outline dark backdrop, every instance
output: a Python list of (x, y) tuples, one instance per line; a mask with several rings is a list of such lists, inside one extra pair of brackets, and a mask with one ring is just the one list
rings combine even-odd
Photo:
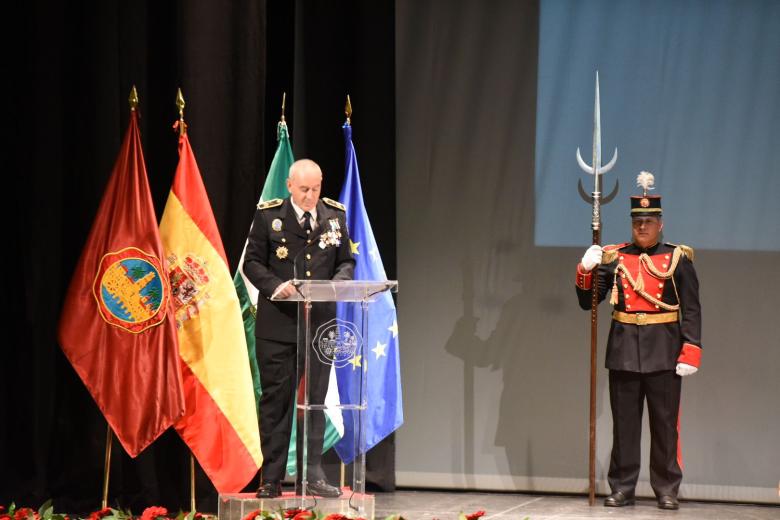
[[(52, 497), (57, 511), (86, 512), (99, 508), (107, 423), (56, 344), (56, 326), (63, 297), (115, 159), (128, 119), (127, 97), (134, 83), (140, 96), (141, 130), (150, 184), (158, 218), (162, 212), (177, 161), (176, 136), (170, 128), (177, 116), (174, 101), (177, 87), (183, 88), (191, 139), (233, 272), (236, 266), (274, 149), (282, 92), (287, 91), (287, 113), (295, 156), (317, 159), (325, 171), (324, 195), (337, 198), (343, 178), (344, 150), (341, 129), (346, 93), (351, 95), (354, 108), (354, 138), (361, 167), (364, 195), (389, 277), (395, 277), (395, 241), (394, 18), (392, 1), (272, 2), (257, 1), (215, 2), (181, 0), (177, 2), (92, 2), (70, 5), (37, 1), (15, 7), (6, 20), (10, 115), (6, 120), (6, 212), (10, 242), (5, 245), (3, 289), (8, 297), (4, 316), (5, 344), (0, 352), (3, 379), (0, 394), (0, 501), (36, 506)], [(189, 507), (188, 450), (171, 429), (136, 459), (130, 459), (114, 442), (109, 503), (138, 512), (155, 503), (176, 510)], [(369, 455), (370, 480), (383, 489), (394, 486), (392, 437)], [(199, 469), (197, 475), (198, 509), (216, 512), (216, 492)]]

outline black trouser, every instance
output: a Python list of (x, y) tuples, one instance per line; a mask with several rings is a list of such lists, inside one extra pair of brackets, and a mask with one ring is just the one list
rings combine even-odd
[(672, 371), (660, 371), (647, 374), (614, 370), (609, 370), (610, 399), (613, 421), (613, 443), (608, 480), (613, 493), (620, 491), (629, 496), (633, 496), (640, 469), (640, 446), (644, 401), (647, 401), (651, 439), (650, 468), (650, 482), (656, 496), (667, 495), (677, 496), (682, 477), (682, 472), (677, 460), (678, 450), (678, 421), (681, 385), (681, 378)]
[[(256, 351), (260, 374), (262, 393), (259, 406), (259, 418), (263, 459), (262, 476), (263, 480), (282, 480), (285, 474), (295, 402), (297, 385), (296, 344), (256, 338)], [(320, 465), (324, 432), (324, 413), (320, 411), (310, 411), (309, 416), (307, 480), (312, 481), (324, 478)], [(317, 356), (310, 353), (309, 396), (311, 404), (323, 404), (326, 395), (330, 370), (330, 365), (325, 365), (318, 360)], [(299, 414), (297, 434), (298, 476), (301, 470), (300, 462), (303, 451), (303, 417)], [(304, 352), (300, 351), (297, 356), (302, 368), (304, 360)]]

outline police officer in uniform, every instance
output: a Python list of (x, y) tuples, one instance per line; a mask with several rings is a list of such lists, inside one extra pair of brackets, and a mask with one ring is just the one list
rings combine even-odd
[[(271, 297), (290, 298), (297, 290), (289, 281), (294, 278), (303, 279), (352, 280), (355, 264), (351, 253), (344, 205), (327, 198), (320, 199), (322, 172), (315, 162), (303, 158), (291, 166), (287, 186), (291, 194), (287, 199), (273, 199), (258, 205), (245, 254), (244, 273), (259, 291), (256, 319), (256, 350), (262, 388), (259, 415), (262, 449), (264, 460), (258, 498), (274, 498), (280, 496), (287, 458), (294, 410), (298, 360), (302, 363), (304, 352), (297, 352), (297, 342), (299, 305), (295, 302), (271, 301)], [(307, 471), (308, 491), (317, 496), (338, 497), (341, 493), (340, 489), (327, 483), (320, 465), (321, 449), (309, 449)], [(319, 362), (315, 356), (310, 366), (309, 395), (311, 404), (323, 404), (327, 388), (330, 366)], [(309, 446), (322, 446), (325, 416), (321, 413), (310, 413)], [(335, 304), (318, 303), (313, 305), (311, 316), (312, 330), (335, 315)], [(302, 453), (301, 432), (298, 436), (298, 455)], [(298, 471), (299, 479), (301, 468), (299, 459)]]
[(606, 354), (606, 367), (609, 371), (610, 402), (613, 420), (613, 442), (608, 479), (612, 493), (605, 499), (604, 506), (619, 507), (633, 504), (640, 465), (640, 440), (644, 402), (647, 401), (651, 437), (650, 482), (661, 509), (679, 509), (677, 496), (682, 476), (678, 448), (678, 420), (682, 377), (695, 373), (699, 367), (701, 352), (701, 317), (698, 280), (693, 264), (693, 251), (690, 247), (658, 242), (663, 227), (661, 197), (646, 194), (654, 185), (654, 177), (648, 172), (641, 172), (637, 179), (638, 185), (644, 189), (644, 195), (631, 197), (632, 242), (613, 246), (590, 246), (577, 267), (576, 289), (581, 309), (591, 310), (591, 284), (597, 282), (599, 303), (609, 294), (614, 307)]

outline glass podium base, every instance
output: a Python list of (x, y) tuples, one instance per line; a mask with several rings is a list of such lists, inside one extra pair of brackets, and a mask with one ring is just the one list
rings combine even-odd
[(252, 493), (242, 493), (220, 494), (218, 502), (218, 520), (242, 520), (248, 515), (258, 510), (265, 511), (270, 513), (293, 509), (310, 509), (318, 512), (325, 516), (336, 513), (353, 518), (362, 518), (366, 520), (374, 520), (374, 495), (353, 493), (347, 488), (343, 488), (342, 496), (337, 498), (330, 498), (307, 496), (303, 497), (296, 495), (293, 491), (283, 493), (280, 497), (273, 499), (259, 499)]

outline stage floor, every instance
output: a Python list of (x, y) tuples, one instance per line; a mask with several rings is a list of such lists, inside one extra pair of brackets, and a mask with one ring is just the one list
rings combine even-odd
[(603, 498), (597, 496), (597, 503), (592, 507), (588, 506), (587, 497), (498, 493), (479, 493), (424, 491), (398, 491), (394, 493), (375, 493), (376, 520), (380, 520), (391, 514), (399, 513), (407, 520), (457, 520), (460, 512), (470, 514), (482, 509), (487, 513), (481, 519), (521, 520), (527, 517), (531, 520), (621, 519), (646, 520), (666, 519), (685, 520), (780, 520), (780, 505), (752, 505), (683, 501), (678, 511), (666, 511), (658, 509), (653, 499), (638, 499), (636, 505), (622, 508), (606, 508), (602, 506)]

